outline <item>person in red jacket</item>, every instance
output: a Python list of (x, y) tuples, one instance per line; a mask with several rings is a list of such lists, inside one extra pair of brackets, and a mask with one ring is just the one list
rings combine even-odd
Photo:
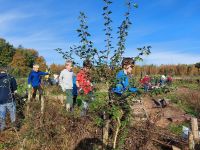
[(150, 86), (150, 77), (148, 75), (144, 75), (146, 76), (141, 80), (141, 82), (144, 88), (145, 92), (147, 92), (149, 90)]
[(166, 81), (168, 85), (171, 85), (172, 84), (172, 80), (173, 80), (171, 75), (168, 75), (167, 77), (167, 81)]
[(91, 62), (89, 60), (85, 60), (83, 63), (83, 68), (79, 71), (81, 72), (77, 73), (76, 80), (76, 85), (78, 89), (78, 96), (81, 95), (81, 100), (82, 110), (81, 115), (85, 115), (88, 109), (89, 104), (94, 100), (93, 93), (93, 85), (91, 81), (91, 76), (90, 78), (89, 72), (92, 66)]
[(78, 91), (81, 92), (81, 91), (86, 95), (92, 92), (93, 88), (93, 86), (91, 82), (91, 78), (90, 77), (89, 72), (92, 66), (91, 62), (88, 60), (87, 60), (83, 62), (83, 69), (81, 69), (81, 71), (77, 74), (76, 79), (76, 84), (78, 88)]

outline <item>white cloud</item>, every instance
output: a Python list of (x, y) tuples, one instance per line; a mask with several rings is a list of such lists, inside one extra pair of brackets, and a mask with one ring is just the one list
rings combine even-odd
[(9, 28), (17, 22), (23, 20), (21, 19), (25, 19), (33, 16), (32, 14), (24, 13), (17, 11), (8, 11), (10, 12), (1, 13), (0, 16), (0, 32), (10, 31), (9, 30)]
[(144, 57), (144, 61), (139, 64), (145, 65), (148, 64), (162, 65), (160, 64), (193, 64), (200, 61), (200, 55), (181, 53), (166, 51), (161, 52), (152, 53), (148, 56), (146, 56)]

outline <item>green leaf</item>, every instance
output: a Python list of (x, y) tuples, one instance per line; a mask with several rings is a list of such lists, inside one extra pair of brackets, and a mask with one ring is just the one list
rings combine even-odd
[(136, 8), (138, 8), (138, 4), (136, 3), (135, 3), (132, 5)]

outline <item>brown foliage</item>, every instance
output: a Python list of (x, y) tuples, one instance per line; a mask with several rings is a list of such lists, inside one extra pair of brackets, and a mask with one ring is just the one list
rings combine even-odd
[(55, 73), (60, 74), (60, 73), (65, 67), (66, 66), (62, 65), (55, 64), (54, 63), (50, 65), (50, 69), (52, 73)]
[(26, 75), (28, 71), (29, 70), (27, 65), (26, 64), (26, 60), (24, 56), (25, 55), (22, 55), (21, 51), (16, 51), (16, 52), (11, 63), (10, 64), (11, 68), (12, 66), (13, 72), (13, 73), (18, 75), (21, 76)]
[(38, 64), (39, 64), (41, 72), (42, 71), (46, 71), (47, 67), (46, 62), (43, 56), (40, 56), (36, 58), (35, 63)]
[(186, 76), (188, 75), (193, 76), (198, 75), (198, 68), (195, 68), (195, 65), (190, 65), (180, 64), (178, 65), (162, 65), (158, 66), (154, 65), (136, 66), (135, 67), (133, 71), (134, 74), (136, 75), (140, 75), (141, 72), (143, 72), (147, 74), (153, 75), (160, 74), (170, 74), (178, 76)]

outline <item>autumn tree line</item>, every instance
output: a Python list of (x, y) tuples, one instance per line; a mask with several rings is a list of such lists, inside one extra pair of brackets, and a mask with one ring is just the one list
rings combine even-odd
[[(48, 67), (45, 60), (43, 56), (39, 56), (39, 54), (37, 50), (26, 48), (21, 47), (23, 46), (19, 46), (16, 48), (4, 39), (0, 37), (0, 66), (6, 66), (10, 68), (10, 72), (14, 75), (18, 77), (20, 77), (27, 76), (30, 71), (31, 70), (34, 63), (36, 63), (40, 65), (40, 70), (45, 71)], [(162, 65), (158, 66), (154, 65), (144, 65), (142, 66), (136, 65), (134, 69), (133, 70), (133, 74), (139, 76), (146, 74), (152, 75), (161, 74), (170, 74), (176, 76), (195, 76), (199, 75), (200, 63), (195, 63), (197, 64), (193, 64), (187, 65), (189, 64), (168, 65)], [(60, 72), (64, 67), (64, 65), (52, 64), (49, 67), (52, 73), (56, 73), (59, 74)], [(74, 69), (78, 70), (78, 67)]]

